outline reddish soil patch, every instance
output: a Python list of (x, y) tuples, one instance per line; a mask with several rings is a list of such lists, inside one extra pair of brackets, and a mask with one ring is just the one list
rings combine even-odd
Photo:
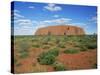
[(26, 73), (39, 72), (49, 72), (54, 71), (53, 67), (49, 65), (40, 65), (37, 60), (37, 56), (42, 52), (43, 52), (43, 50), (39, 48), (33, 48), (35, 49), (30, 49), (29, 56), (27, 58), (23, 59), (19, 59), (19, 61), (18, 62), (22, 65), (18, 66), (15, 65), (14, 69), (15, 67), (15, 73)]
[(83, 69), (89, 69), (93, 68), (93, 66), (96, 62), (97, 64), (97, 59), (96, 58), (97, 54), (96, 50), (90, 50), (92, 51), (81, 52), (77, 54), (67, 54), (63, 53), (61, 54), (57, 57), (57, 61), (62, 62), (68, 69), (69, 70)]
[[(78, 53), (74, 54), (70, 54), (60, 53), (58, 57), (57, 56), (57, 61), (58, 61), (64, 64), (67, 69), (70, 70), (75, 70), (79, 69), (77, 70), (82, 69), (89, 69), (93, 68), (93, 65), (97, 63), (97, 59), (96, 56), (97, 58), (97, 53), (96, 49), (94, 50), (92, 50)], [(49, 72), (54, 71), (54, 68), (52, 66), (48, 65), (41, 65), (38, 63), (36, 58), (38, 54), (35, 54), (35, 52), (38, 53), (36, 51), (40, 50), (42, 53), (42, 50), (38, 49), (37, 49), (32, 50), (31, 48), (30, 56), (29, 57), (24, 59), (20, 59), (19, 61), (21, 65), (20, 66), (16, 66), (15, 69), (15, 73), (22, 73), (37, 72)]]

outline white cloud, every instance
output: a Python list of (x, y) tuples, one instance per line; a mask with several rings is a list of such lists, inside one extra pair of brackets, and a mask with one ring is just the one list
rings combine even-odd
[(16, 22), (16, 26), (14, 26), (14, 33), (17, 35), (31, 35), (33, 33), (34, 27), (32, 21), (27, 19), (28, 20), (20, 20)]
[(49, 3), (51, 4), (49, 4), (46, 6), (44, 8), (50, 11), (59, 11), (63, 9), (59, 6), (58, 6), (55, 4)]
[(64, 18), (58, 18), (60, 19), (55, 19), (54, 22), (60, 24), (67, 23), (72, 19)]
[(52, 17), (58, 18), (59, 16), (60, 15), (55, 15)]
[(32, 21), (28, 19), (27, 19), (19, 19), (14, 22), (19, 23), (28, 23)]
[(34, 25), (30, 22), (24, 22), (17, 24), (19, 25), (23, 26), (21, 25), (25, 26), (30, 25), (28, 26)]
[(97, 16), (94, 16), (89, 19), (89, 23), (97, 23)]
[(31, 19), (25, 18), (22, 14), (21, 16), (20, 11), (16, 10), (14, 10), (13, 12), (12, 10), (12, 15), (10, 16), (14, 17), (12, 19), (14, 18), (15, 19), (11, 21), (14, 22), (15, 26), (14, 24), (14, 34), (17, 35), (31, 35), (33, 30), (35, 29), (33, 24), (36, 24), (38, 22), (36, 21), (32, 21)]
[(37, 27), (36, 23), (38, 22), (34, 21), (33, 21), (29, 19), (18, 19), (20, 20), (16, 20), (15, 24), (16, 23), (15, 29), (17, 28), (17, 30), (15, 30), (15, 31), (16, 35), (19, 34), (26, 35), (30, 35), (34, 33), (34, 30), (35, 32), (37, 28), (35, 27)]
[(16, 17), (20, 18), (24, 18), (25, 17), (17, 13), (14, 13), (14, 17), (18, 18)]
[(15, 9), (16, 10), (13, 10), (11, 15), (12, 19), (17, 20), (15, 19), (24, 18), (24, 16), (20, 14), (20, 11)]
[(91, 22), (92, 21), (95, 23), (97, 23), (97, 16), (95, 16), (91, 18)]
[(36, 7), (32, 6), (29, 6), (29, 8), (34, 9)]
[(15, 36), (16, 35), (31, 35), (33, 31), (33, 29), (29, 28), (21, 28), (14, 31)]
[(58, 18), (58, 19), (46, 20), (42, 22), (47, 23), (49, 23), (54, 24), (52, 23), (57, 24), (63, 24), (67, 23), (73, 19), (63, 18)]
[(80, 26), (86, 26), (88, 24), (82, 23), (71, 23), (71, 25)]
[(73, 19), (65, 18), (57, 18), (59, 19), (46, 20), (38, 21), (37, 23), (35, 20), (37, 27), (44, 27), (50, 25), (52, 25), (57, 24), (55, 25), (60, 24), (66, 24), (72, 20)]
[(13, 12), (15, 13), (19, 13), (20, 11), (15, 9)]

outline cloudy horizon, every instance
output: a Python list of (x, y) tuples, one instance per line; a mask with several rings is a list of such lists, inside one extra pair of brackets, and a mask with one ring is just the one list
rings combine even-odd
[(12, 3), (12, 8), (11, 13), (12, 11), (11, 17), (12, 15), (12, 21), (11, 21), (14, 26), (12, 26), (12, 30), (14, 27), (14, 35), (33, 35), (36, 31), (39, 28), (48, 26), (59, 25), (71, 25), (78, 26), (84, 29), (86, 33), (86, 34), (90, 34), (97, 33), (97, 7), (93, 6), (87, 6), (73, 5), (54, 4), (48, 3), (50, 4), (45, 3), (41, 3), (27, 2), (22, 2), (14, 1), (16, 2)]

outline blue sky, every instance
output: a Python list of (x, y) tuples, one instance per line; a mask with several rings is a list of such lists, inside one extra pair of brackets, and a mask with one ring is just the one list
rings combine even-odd
[[(12, 12), (11, 16), (13, 17), (12, 20), (12, 30), (14, 27), (14, 35), (33, 35), (36, 31), (39, 28), (48, 26), (57, 25), (70, 25), (82, 27), (85, 30), (86, 34), (90, 34), (97, 33), (97, 7), (95, 6), (86, 6), (74, 5), (60, 4), (42, 3), (26, 2), (20, 2), (16, 1), (18, 2), (14, 2), (14, 6), (12, 2)], [(14, 26), (13, 28), (13, 24), (14, 22)]]

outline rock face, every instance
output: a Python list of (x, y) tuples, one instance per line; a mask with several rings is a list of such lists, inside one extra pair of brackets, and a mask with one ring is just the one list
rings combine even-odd
[(35, 35), (84, 35), (85, 33), (83, 29), (79, 27), (75, 26), (63, 25), (60, 25), (56, 26), (50, 26), (42, 28), (40, 28), (36, 31)]

